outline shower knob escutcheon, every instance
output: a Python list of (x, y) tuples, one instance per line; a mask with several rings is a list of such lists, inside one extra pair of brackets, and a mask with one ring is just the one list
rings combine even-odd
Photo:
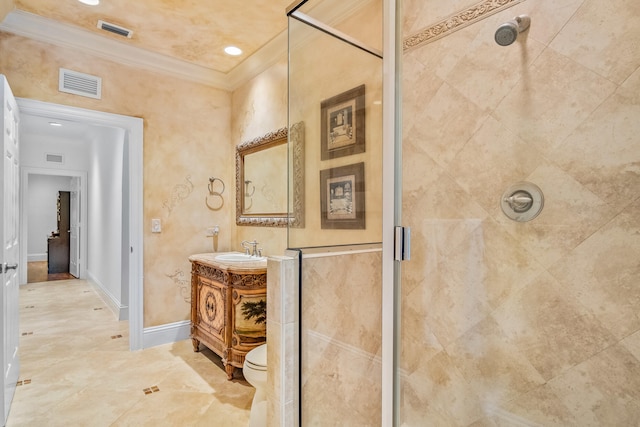
[(503, 193), (501, 201), (501, 207), (504, 214), (509, 218), (518, 222), (524, 222), (532, 220), (539, 215), (544, 205), (544, 197), (541, 189), (533, 183), (523, 181), (515, 184), (510, 187)]

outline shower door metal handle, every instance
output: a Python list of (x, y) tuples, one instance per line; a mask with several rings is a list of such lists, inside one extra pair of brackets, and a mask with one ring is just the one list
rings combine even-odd
[(411, 238), (410, 240), (411, 231), (410, 227), (395, 226), (395, 240), (394, 244), (395, 248), (394, 253), (394, 260), (401, 261), (410, 260), (410, 256)]

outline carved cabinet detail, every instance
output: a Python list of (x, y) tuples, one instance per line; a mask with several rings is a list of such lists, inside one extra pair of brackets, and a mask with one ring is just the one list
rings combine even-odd
[(215, 254), (201, 254), (189, 257), (192, 264), (191, 299), (191, 335), (194, 351), (199, 351), (199, 345), (203, 344), (221, 357), (228, 379), (232, 379), (236, 368), (242, 368), (245, 356), (252, 349), (266, 342), (266, 260), (246, 263), (221, 263), (215, 261)]

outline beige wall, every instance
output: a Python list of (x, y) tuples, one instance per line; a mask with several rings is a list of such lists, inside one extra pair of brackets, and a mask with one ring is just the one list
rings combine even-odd
[[(144, 118), (144, 326), (148, 327), (189, 319), (190, 262), (186, 259), (190, 254), (213, 251), (213, 241), (205, 236), (205, 228), (218, 224), (221, 228), (217, 250), (229, 250), (233, 239), (234, 199), (234, 164), (230, 133), (231, 97), (228, 92), (103, 60), (89, 55), (0, 32), (0, 73), (6, 74), (15, 96)], [(102, 100), (96, 100), (58, 92), (58, 70), (59, 66), (103, 77)], [(223, 179), (227, 189), (224, 194), (224, 209), (212, 212), (204, 203), (210, 176)], [(151, 234), (151, 218), (162, 219), (162, 234)]]
[[(304, 122), (305, 136), (305, 228), (291, 228), (289, 238), (291, 247), (310, 247), (381, 242), (382, 209), (382, 60), (375, 56), (294, 20), (290, 30), (293, 42), (290, 49), (290, 121), (295, 122)], [(361, 85), (365, 85), (365, 152), (325, 160), (321, 160), (321, 102)], [(320, 171), (356, 164), (364, 162), (365, 229), (322, 228), (321, 220)], [(382, 17), (381, 2), (368, 2), (354, 15), (339, 24), (339, 29), (348, 34), (356, 33), (369, 46), (378, 46), (380, 42)]]
[[(250, 141), (287, 126), (287, 60), (285, 55), (280, 61), (233, 92), (232, 103), (231, 140), (234, 147), (244, 142)], [(233, 201), (235, 237), (234, 250), (242, 250), (239, 243), (245, 240), (257, 240), (263, 249), (263, 254), (270, 256), (283, 254), (287, 246), (287, 237), (286, 228), (272, 227), (242, 226), (235, 226), (235, 197)], [(232, 186), (235, 194), (235, 179)], [(232, 158), (235, 163), (235, 150)], [(280, 166), (287, 168), (286, 164)]]
[(7, 14), (13, 10), (15, 6), (15, 1), (13, 0), (0, 0), (0, 23), (5, 18)]
[[(435, 425), (635, 425), (640, 417), (640, 297), (638, 260), (640, 256), (640, 54), (640, 12), (634, 0), (528, 0), (434, 42), (406, 51), (403, 60), (404, 223), (412, 227), (412, 260), (404, 264), (402, 323), (403, 356), (401, 364), (403, 425), (424, 425), (425, 418)], [(519, 224), (504, 217), (499, 206), (502, 194), (511, 184), (525, 180), (537, 184), (545, 194), (545, 206), (538, 219)], [(407, 2), (404, 9), (405, 34), (412, 34), (459, 10), (442, 1)], [(524, 12), (532, 17), (531, 29), (510, 46), (501, 48), (492, 39), (498, 25)]]

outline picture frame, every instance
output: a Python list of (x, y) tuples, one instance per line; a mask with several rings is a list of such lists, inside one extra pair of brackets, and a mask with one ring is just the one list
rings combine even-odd
[(321, 101), (321, 160), (327, 160), (359, 153), (365, 152), (365, 84), (359, 86), (325, 100)]
[(327, 169), (320, 171), (321, 223), (321, 229), (365, 229), (365, 193), (364, 170), (364, 162)]

